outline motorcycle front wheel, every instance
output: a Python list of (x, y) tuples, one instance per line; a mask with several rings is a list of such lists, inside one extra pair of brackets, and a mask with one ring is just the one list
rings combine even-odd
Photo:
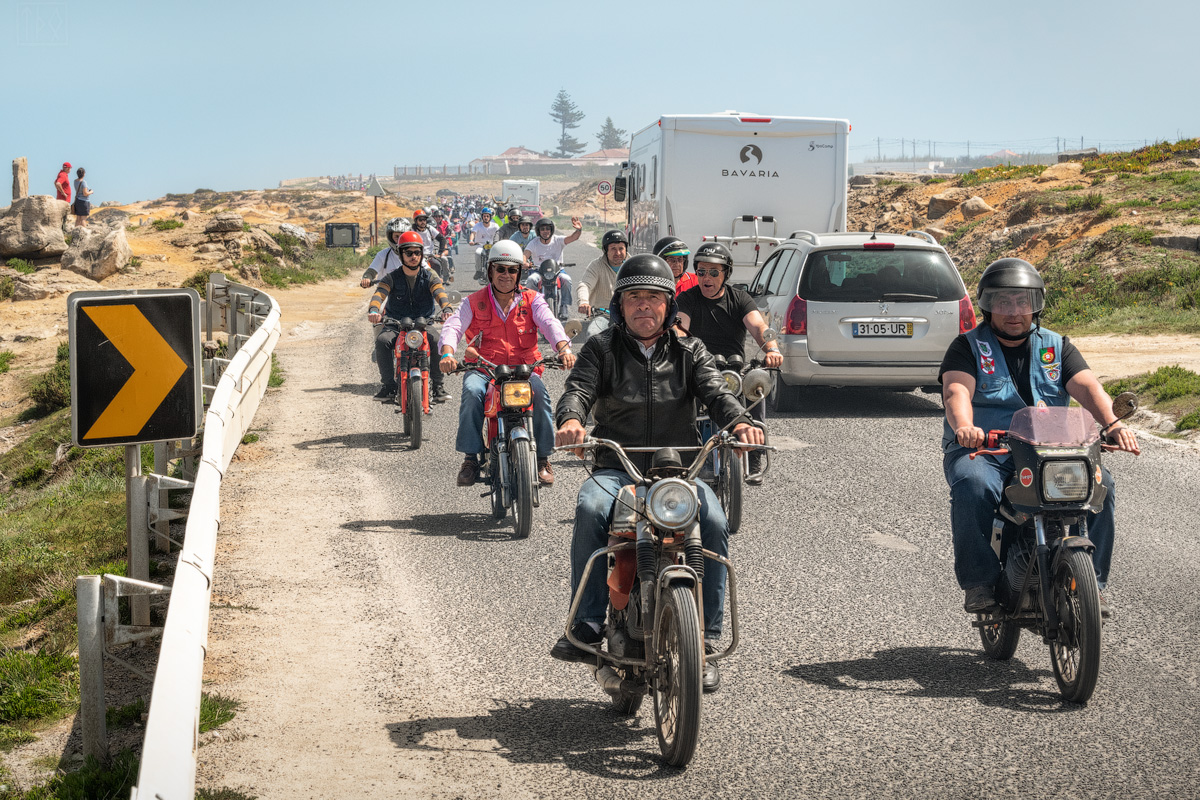
[(1073, 549), (1062, 562), (1052, 584), (1052, 599), (1058, 612), (1060, 627), (1057, 638), (1049, 643), (1054, 674), (1064, 700), (1084, 704), (1090, 699), (1098, 679), (1100, 662), (1101, 626), (1098, 589), (1091, 557), (1085, 550)]
[(718, 487), (719, 491), (719, 498), (727, 519), (729, 533), (735, 533), (739, 530), (742, 513), (743, 486), (743, 477), (741, 460), (733, 448), (726, 448), (721, 451), (721, 464)]
[(405, 427), (410, 436), (410, 449), (415, 450), (420, 448), (422, 440), (422, 428), (423, 418), (421, 403), (423, 392), (422, 377), (409, 378), (408, 388), (407, 407), (405, 411)]
[(531, 480), (537, 480), (529, 439), (517, 439), (510, 442), (511, 452), (514, 531), (516, 538), (527, 538), (531, 532), (533, 508)]
[(671, 766), (682, 767), (689, 763), (697, 745), (701, 714), (703, 657), (697, 608), (693, 594), (687, 586), (675, 584), (662, 596), (656, 640), (659, 671), (654, 683), (654, 713), (660, 749), (666, 762)]

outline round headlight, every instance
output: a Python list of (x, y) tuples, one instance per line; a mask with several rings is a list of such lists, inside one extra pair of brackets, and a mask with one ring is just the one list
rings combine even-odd
[(734, 371), (725, 371), (721, 373), (726, 385), (732, 393), (736, 395), (740, 393), (742, 384), (740, 374)]
[(695, 520), (698, 513), (699, 504), (695, 488), (685, 481), (674, 478), (667, 478), (657, 482), (651, 487), (647, 497), (646, 506), (651, 522), (659, 527), (671, 530), (677, 530), (687, 527)]
[(417, 349), (421, 347), (422, 341), (422, 332), (415, 330), (410, 330), (405, 335), (405, 342), (408, 347), (412, 349)]

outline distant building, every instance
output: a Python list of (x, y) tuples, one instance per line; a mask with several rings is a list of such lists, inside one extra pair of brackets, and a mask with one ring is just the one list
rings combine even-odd
[(1018, 154), (1008, 149), (1003, 149), (984, 157), (993, 160), (1006, 161), (1013, 159), (1019, 158)]
[(512, 147), (497, 155), (479, 157), (468, 163), (471, 171), (493, 174), (518, 175), (583, 174), (589, 175), (615, 174), (621, 162), (628, 158), (629, 151), (623, 148), (603, 149), (579, 157), (564, 159), (556, 158), (520, 146)]
[(904, 161), (877, 161), (856, 163), (849, 165), (849, 172), (850, 176), (893, 172), (900, 173), (933, 174), (941, 172), (953, 172), (945, 168), (945, 161), (915, 160), (906, 160)]

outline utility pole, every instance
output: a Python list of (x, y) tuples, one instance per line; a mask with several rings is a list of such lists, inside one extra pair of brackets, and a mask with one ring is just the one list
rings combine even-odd
[(881, 141), (879, 137), (877, 137), (877, 160), (882, 161), (881, 154)]

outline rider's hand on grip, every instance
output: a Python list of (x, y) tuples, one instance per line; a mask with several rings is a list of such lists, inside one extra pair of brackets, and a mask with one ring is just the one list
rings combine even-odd
[(586, 303), (579, 303), (578, 309), (581, 314), (588, 315), (590, 312), (590, 304)]
[(378, 313), (368, 313), (368, 321), (372, 324), (377, 324), (382, 320), (382, 315)]
[(762, 429), (756, 426), (745, 423), (740, 423), (733, 428), (732, 433), (738, 441), (747, 444), (761, 445), (765, 443), (765, 438)]
[(481, 357), (479, 351), (472, 345), (466, 348), (464, 355), (464, 360), (477, 360)]
[[(567, 421), (556, 431), (555, 438), (555, 446), (569, 446), (583, 443), (586, 437), (586, 430), (578, 420), (572, 419)], [(573, 451), (577, 457), (582, 458), (584, 453), (583, 449), (577, 449)]]
[(957, 443), (965, 448), (976, 449), (982, 447), (987, 437), (981, 428), (969, 425), (958, 428), (955, 432)]
[(442, 373), (452, 373), (457, 367), (457, 363), (452, 354), (450, 357), (440, 359), (439, 364), (439, 368)]
[(1135, 455), (1140, 455), (1140, 446), (1138, 443), (1136, 435), (1132, 430), (1123, 426), (1111, 429), (1105, 438), (1113, 447), (1119, 450), (1131, 453)]

